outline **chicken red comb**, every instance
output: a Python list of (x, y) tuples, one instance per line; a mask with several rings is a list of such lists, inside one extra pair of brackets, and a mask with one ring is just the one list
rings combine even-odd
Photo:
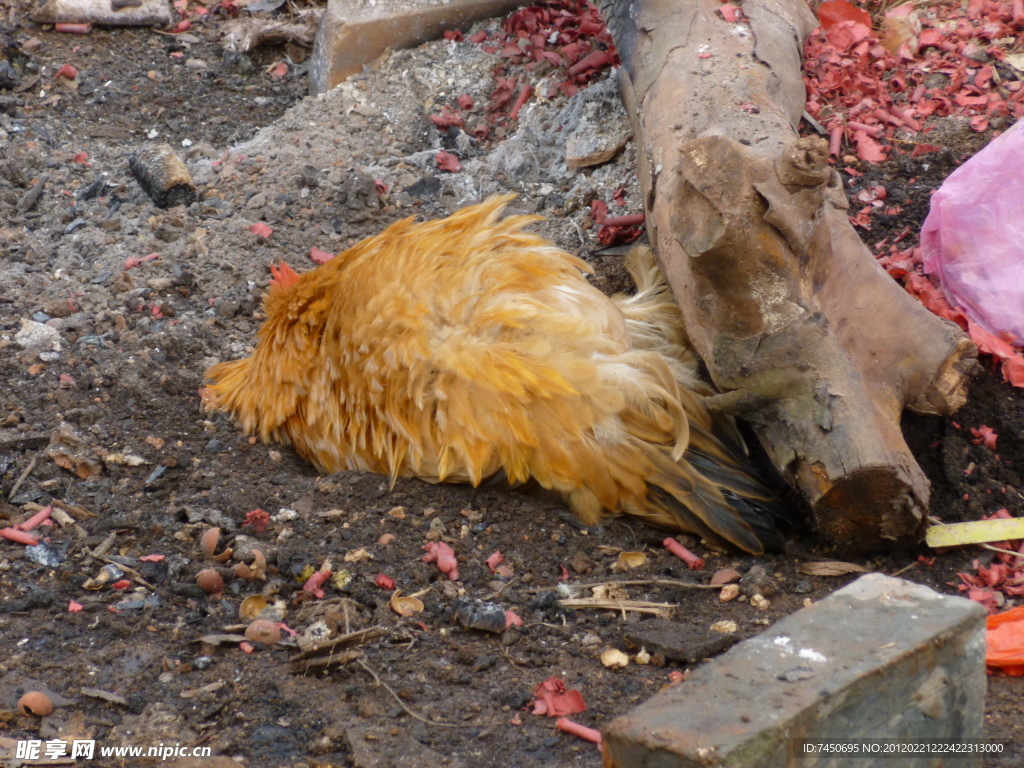
[(299, 276), (287, 263), (282, 261), (279, 266), (271, 265), (270, 269), (272, 277), (270, 283), (271, 286), (276, 286), (282, 288), (287, 288), (295, 284), (298, 280)]

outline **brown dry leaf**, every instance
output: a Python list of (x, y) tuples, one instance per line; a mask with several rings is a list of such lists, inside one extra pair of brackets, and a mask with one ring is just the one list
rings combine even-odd
[(397, 614), (404, 617), (408, 617), (424, 611), (424, 604), (417, 598), (413, 596), (402, 596), (401, 590), (395, 590), (389, 601), (390, 608)]
[(831, 577), (847, 575), (853, 573), (870, 573), (872, 569), (857, 564), (840, 561), (824, 561), (820, 562), (803, 563), (799, 568), (799, 571), (806, 575)]
[(613, 557), (618, 555), (622, 550), (621, 548), (609, 545), (597, 545), (595, 548), (598, 553), (604, 556), (609, 556)]

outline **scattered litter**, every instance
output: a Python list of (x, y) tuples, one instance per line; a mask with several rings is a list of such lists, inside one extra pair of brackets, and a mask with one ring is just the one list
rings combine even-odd
[(647, 563), (647, 555), (643, 552), (625, 552), (620, 552), (615, 563), (611, 567), (611, 571), (616, 572), (625, 571), (641, 567)]
[(581, 693), (575, 689), (568, 689), (563, 679), (557, 676), (552, 676), (542, 682), (534, 691), (533, 714), (555, 717), (579, 713), (585, 711), (586, 707)]
[(97, 699), (122, 706), (129, 706), (129, 702), (125, 697), (115, 693), (99, 689), (86, 687), (82, 687), (79, 692), (84, 696)]
[(260, 642), (266, 645), (272, 645), (280, 642), (282, 637), (281, 629), (276, 623), (263, 619), (257, 619), (248, 626), (244, 634), (245, 638), (253, 642)]
[(558, 601), (564, 608), (610, 610), (619, 611), (625, 614), (630, 612), (654, 615), (663, 618), (670, 618), (678, 606), (673, 604), (636, 600), (612, 599), (593, 597), (591, 598), (569, 598)]
[(316, 264), (321, 265), (331, 260), (336, 254), (328, 252), (315, 247), (311, 247), (309, 254), (310, 259)]
[[(59, 31), (85, 33), (91, 30), (91, 24), (115, 26), (143, 26), (163, 28), (169, 25), (171, 20), (169, 4), (166, 0), (131, 0), (127, 2), (112, 2), (108, 0), (49, 0), (31, 13), (32, 20), (41, 24), (56, 24)], [(89, 30), (80, 29), (88, 26)]]
[(626, 653), (614, 648), (609, 648), (602, 653), (600, 658), (604, 667), (611, 669), (622, 669), (627, 667), (629, 663), (629, 657)]
[(263, 221), (252, 224), (249, 229), (255, 234), (262, 239), (265, 240), (269, 239), (273, 233), (273, 229)]
[(560, 717), (556, 722), (556, 726), (558, 730), (571, 734), (590, 742), (600, 745), (602, 742), (602, 737), (600, 732), (596, 730), (579, 724), (564, 717)]
[(316, 598), (321, 599), (325, 597), (325, 593), (321, 586), (332, 576), (332, 570), (324, 570), (312, 574), (304, 583), (302, 590), (313, 594)]
[(49, 696), (39, 691), (31, 691), (24, 694), (19, 700), (17, 706), (18, 711), (24, 715), (31, 715), (37, 717), (44, 717), (52, 712), (54, 708), (53, 704)]
[(54, 568), (60, 565), (64, 559), (60, 551), (50, 543), (43, 542), (35, 545), (26, 547), (24, 551), (24, 557), (31, 561), (47, 567)]
[(5, 539), (9, 542), (14, 542), (18, 544), (26, 544), (31, 547), (35, 547), (39, 543), (39, 539), (28, 532), (24, 530), (19, 530), (16, 528), (0, 528), (0, 539)]
[(200, 571), (196, 576), (196, 584), (205, 592), (209, 594), (215, 594), (219, 593), (223, 590), (224, 584), (223, 577), (214, 568), (207, 568)]
[(871, 573), (872, 569), (853, 563), (838, 561), (820, 561), (816, 562), (803, 563), (799, 567), (799, 571), (806, 575), (826, 577), (833, 577), (842, 576), (854, 573)]
[(421, 558), (424, 563), (436, 563), (438, 568), (442, 573), (446, 574), (451, 581), (455, 581), (459, 579), (458, 564), (454, 552), (450, 546), (443, 542), (430, 542), (422, 546), (428, 553)]
[(460, 171), (462, 167), (461, 164), (456, 156), (443, 150), (436, 152), (436, 158), (437, 165), (440, 170), (454, 173)]
[(681, 559), (686, 563), (690, 570), (703, 570), (705, 566), (705, 561), (693, 553), (681, 544), (675, 538), (669, 537), (663, 540), (663, 546), (672, 554)]
[(253, 18), (232, 20), (224, 26), (223, 41), (224, 48), (229, 51), (239, 53), (248, 52), (264, 44), (283, 44), (288, 43), (312, 49), (322, 8), (310, 8), (299, 13), (294, 21), (269, 18)]
[(1024, 606), (1020, 606), (998, 614), (989, 616), (987, 620), (986, 649), (986, 664), (1011, 676), (1024, 676)]
[(940, 548), (1001, 541), (1024, 539), (1024, 518), (1001, 518), (959, 523), (931, 525), (926, 532), (926, 543), (933, 548)]
[(268, 602), (264, 596), (259, 594), (254, 594), (243, 599), (239, 607), (239, 617), (245, 620), (250, 621), (257, 619), (268, 606)]
[(188, 170), (172, 148), (168, 144), (151, 142), (144, 145), (129, 157), (129, 165), (131, 172), (142, 188), (158, 207), (167, 208), (182, 205), (189, 205), (196, 200), (196, 187)]
[(508, 624), (506, 612), (500, 604), (481, 600), (457, 599), (453, 606), (453, 616), (456, 622), (467, 629), (475, 629), (498, 634), (506, 630)]
[(713, 631), (725, 634), (733, 634), (737, 632), (739, 628), (736, 622), (729, 620), (724, 620), (712, 624), (710, 628)]
[(500, 551), (496, 551), (489, 556), (485, 561), (486, 564), (491, 572), (495, 572), (499, 565), (501, 565), (504, 561), (504, 557)]
[(989, 332), (1019, 347), (1024, 346), (1024, 250), (1024, 125), (1024, 119), (1010, 128), (949, 175), (931, 198), (930, 209), (921, 232), (924, 272), (936, 275), (946, 296), (954, 306), (962, 308), (970, 319)]
[(389, 600), (389, 606), (398, 616), (408, 617), (422, 612), (425, 608), (424, 604), (415, 595), (403, 596), (401, 590), (395, 590)]
[(991, 450), (995, 450), (997, 446), (998, 435), (992, 428), (983, 425), (977, 428), (970, 428), (973, 438), (972, 443), (976, 445), (983, 445)]
[(720, 569), (714, 573), (710, 581), (711, 586), (719, 586), (731, 583), (737, 581), (741, 578), (741, 574), (736, 569), (730, 568)]

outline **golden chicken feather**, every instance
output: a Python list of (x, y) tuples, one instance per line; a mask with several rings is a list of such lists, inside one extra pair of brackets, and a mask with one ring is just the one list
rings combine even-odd
[(500, 216), (509, 195), (462, 209), (446, 219), (419, 223), (406, 218), (300, 276), (286, 265), (276, 268), (264, 304), (265, 318), (253, 356), (212, 366), (208, 372), (210, 405), (228, 412), (247, 433), (289, 445), (323, 472), (362, 470), (439, 482), (479, 483), (499, 474), (513, 484), (531, 480), (562, 494), (584, 524), (595, 524), (611, 514), (632, 515), (659, 527), (696, 533), (713, 543), (760, 554), (769, 524), (741, 498), (764, 499), (770, 495), (745, 469), (743, 442), (730, 419), (711, 415), (702, 402), (710, 392), (697, 378), (680, 313), (648, 249), (633, 249), (628, 262), (639, 290), (635, 296), (608, 298), (584, 279), (589, 265), (525, 228), (541, 216)]

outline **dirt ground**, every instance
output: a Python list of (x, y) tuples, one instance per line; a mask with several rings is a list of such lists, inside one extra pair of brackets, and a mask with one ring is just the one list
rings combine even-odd
[[(694, 573), (660, 547), (663, 534), (626, 519), (596, 529), (581, 529), (559, 500), (542, 493), (447, 487), (349, 472), (322, 478), (288, 449), (252, 443), (222, 417), (203, 414), (198, 394), (206, 367), (252, 348), (271, 261), (308, 268), (311, 247), (334, 253), (404, 216), (438, 217), (495, 191), (518, 190), (517, 210), (544, 213), (542, 231), (595, 266), (594, 283), (609, 291), (627, 288), (618, 255), (601, 253), (587, 205), (625, 189), (623, 213), (640, 212), (632, 142), (613, 162), (580, 171), (564, 165), (564, 130), (584, 113), (609, 130), (626, 122), (608, 87), (532, 102), (506, 133), (477, 143), (426, 118), (461, 93), (487, 102), (495, 57), (468, 42), (440, 41), (393, 56), (320, 99), (305, 98), (304, 67), (294, 49), (265, 45), (246, 55), (224, 52), (219, 14), (197, 19), (186, 38), (144, 30), (97, 28), (87, 36), (59, 34), (30, 23), (16, 4), (0, 22), (0, 42), (17, 78), (0, 95), (0, 526), (19, 522), (42, 505), (54, 504), (72, 520), (50, 530), (41, 551), (6, 541), (0, 545), (0, 732), (7, 739), (93, 737), (101, 745), (201, 744), (250, 766), (599, 766), (599, 751), (527, 709), (534, 687), (555, 674), (582, 693), (588, 709), (574, 719), (597, 728), (657, 692), (677, 672), (826, 595), (855, 578), (806, 576), (802, 566), (838, 555), (815, 536), (796, 498), (788, 551), (757, 558), (718, 553), (694, 543), (708, 569)], [(907, 415), (903, 427), (933, 485), (933, 513), (946, 522), (974, 520), (1002, 508), (1024, 515), (1024, 397), (985, 366), (965, 408), (952, 419)], [(986, 139), (948, 118), (950, 141), (942, 155), (867, 169), (862, 183), (917, 177), (895, 231), (921, 224), (930, 190)], [(176, 148), (197, 184), (199, 200), (187, 206), (159, 210), (129, 173), (128, 155), (154, 137)], [(993, 555), (977, 548), (936, 554), (922, 547), (853, 561), (957, 595), (958, 573)], [(589, 595), (580, 585), (627, 580), (616, 588), (633, 598), (672, 604), (677, 640), (660, 647), (652, 641), (664, 618), (561, 607), (562, 589)], [(296, 645), (327, 634), (375, 628), (360, 657), (324, 671), (293, 666)], [(990, 677), (985, 736), (1024, 744), (1021, 679)], [(299, 637), (244, 653), (237, 640), (242, 599), (259, 594)], [(463, 628), (453, 619), (458, 597), (491, 599), (522, 617), (524, 626), (495, 633)], [(704, 584), (722, 567), (746, 574), (739, 600), (721, 603), (717, 591), (652, 583)], [(430, 539), (450, 542), (459, 560), (460, 580), (451, 583), (421, 557)], [(25, 319), (47, 324), (59, 333), (59, 348), (26, 349), (13, 341)], [(423, 612), (404, 619), (391, 610), (377, 574), (386, 574), (405, 595), (422, 592)], [(16, 714), (15, 703), (30, 689), (47, 690), (59, 707), (43, 719)], [(222, 566), (203, 557), (198, 538), (217, 525), (236, 555)], [(213, 564), (227, 580), (223, 594), (213, 600), (195, 585), (196, 573)], [(322, 599), (303, 600), (302, 582), (329, 562), (333, 575)], [(232, 570), (256, 548), (267, 557), (266, 579), (245, 580)], [(620, 550), (646, 552), (646, 563), (626, 573), (613, 568)], [(612, 647), (632, 654), (628, 668), (609, 671), (598, 657)], [(999, 435), (996, 451), (974, 443), (970, 430), (985, 424)], [(444, 174), (434, 158), (442, 147), (458, 155), (463, 170)], [(504, 555), (505, 575), (492, 573), (483, 560), (497, 550)], [(53, 76), (66, 63), (78, 68), (73, 88)], [(270, 513), (266, 528), (244, 521), (255, 508)], [(292, 57), (283, 79), (268, 74), (287, 54)], [(639, 645), (654, 655), (646, 666), (631, 661)], [(734, 635), (709, 630), (720, 621), (736, 622)], [(54, 454), (71, 461), (78, 474), (56, 465)], [(769, 600), (759, 609), (748, 599), (756, 590)], [(259, 221), (273, 229), (267, 237), (251, 231)]]

